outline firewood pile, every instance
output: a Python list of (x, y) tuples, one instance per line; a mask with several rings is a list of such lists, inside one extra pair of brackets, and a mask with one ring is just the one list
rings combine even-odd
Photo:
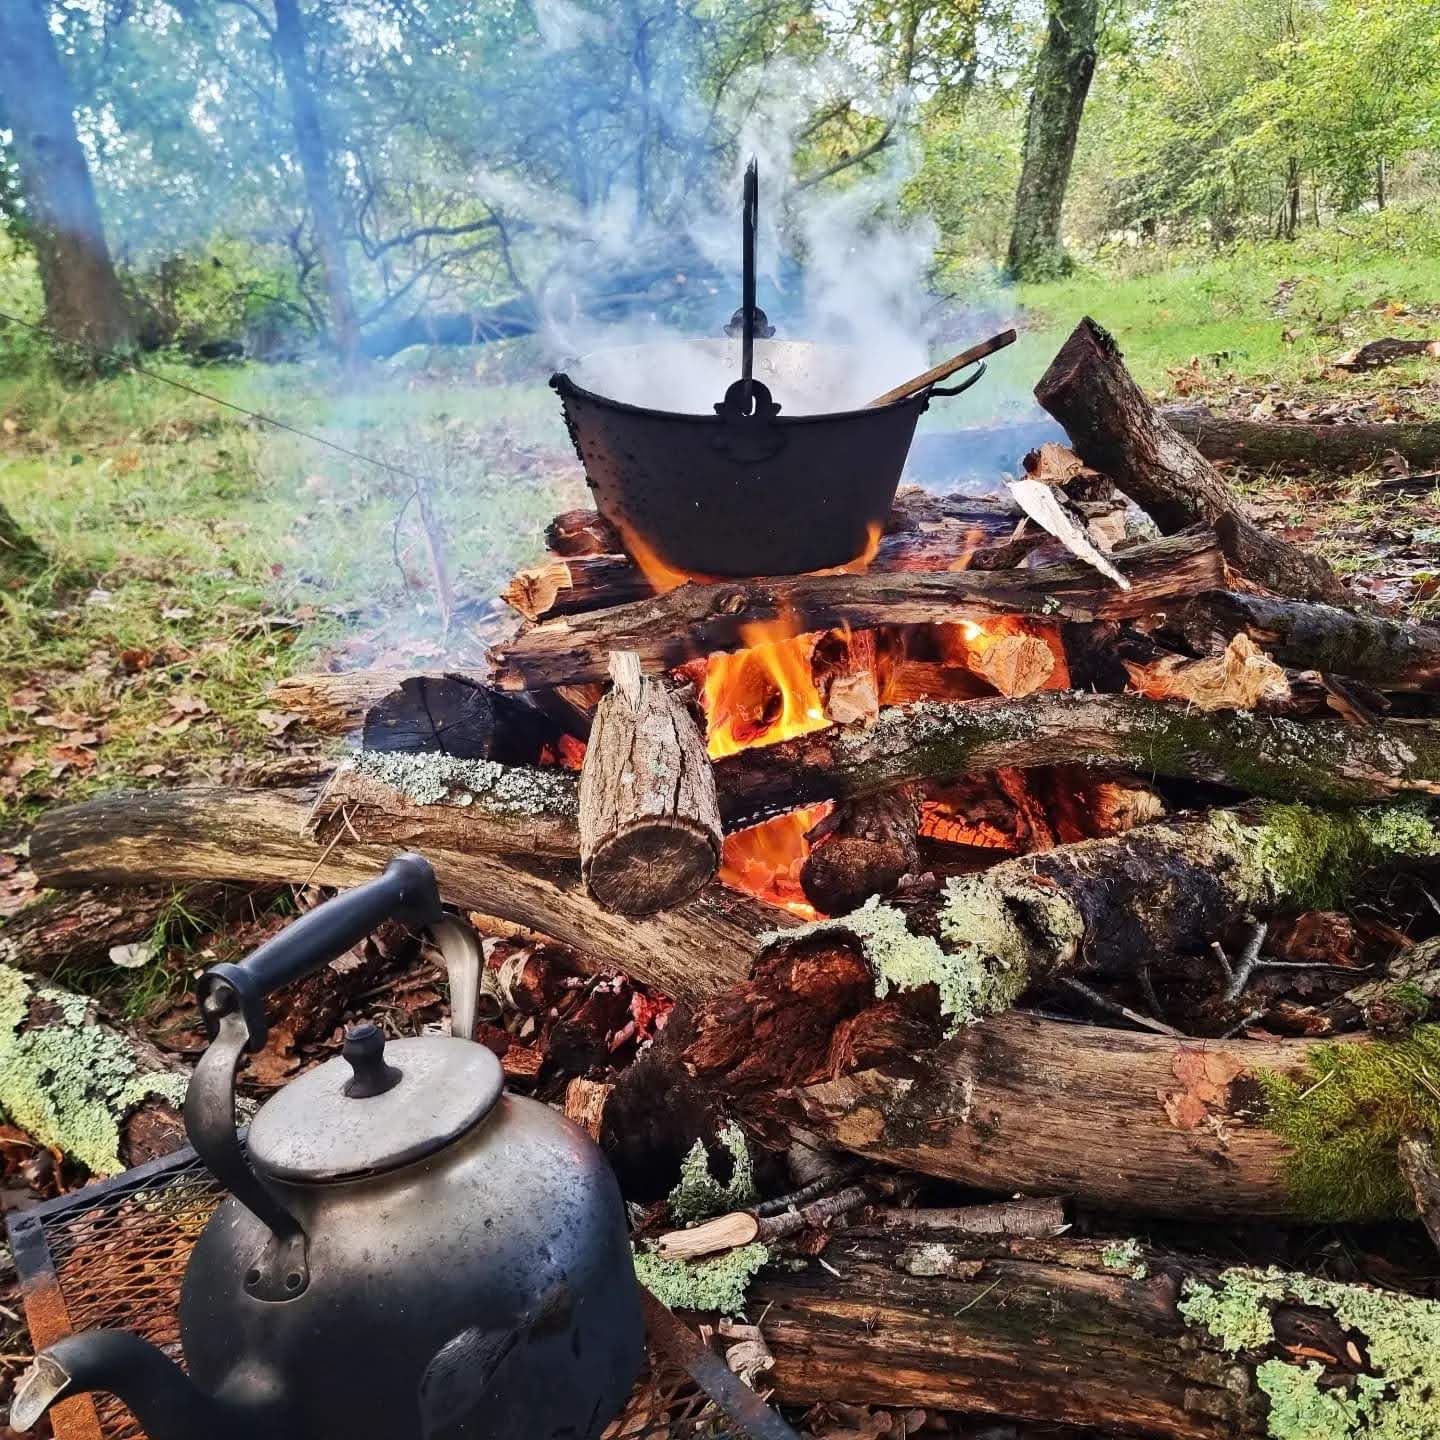
[[(871, 554), (838, 572), (688, 584), (585, 511), (555, 517), (543, 562), (516, 575), (503, 595), (521, 622), (483, 672), (309, 674), (283, 683), (277, 702), (317, 730), (358, 741), (318, 784), (115, 796), (48, 814), (31, 841), (36, 874), (59, 888), (181, 881), (348, 885), (370, 877), (398, 847), (425, 853), (448, 900), (491, 936), (483, 1031), (514, 1081), (554, 1098), (602, 1140), (637, 1211), (641, 1276), (676, 1309), (712, 1311), (716, 1350), (817, 1435), (1061, 1434), (1057, 1426), (1164, 1437), (1440, 1434), (1440, 1305), (1421, 1227), (1363, 1222), (1425, 1219), (1440, 1240), (1440, 1186), (1429, 1132), (1440, 1120), (1440, 1032), (1424, 1025), (1440, 988), (1440, 903), (1429, 875), (1440, 852), (1440, 631), (1353, 605), (1334, 569), (1255, 525), (1221, 471), (1144, 399), (1107, 333), (1082, 322), (1035, 390), (1071, 441), (1035, 450), (1004, 496), (902, 492)], [(975, 1415), (1011, 1417), (1016, 1430), (967, 1430)]]

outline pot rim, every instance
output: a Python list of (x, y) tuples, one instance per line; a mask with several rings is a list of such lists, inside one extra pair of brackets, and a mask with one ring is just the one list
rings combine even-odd
[[(714, 413), (672, 411), (637, 405), (609, 397), (580, 385), (566, 371), (556, 371), (548, 383), (564, 398), (568, 395), (577, 395), (599, 405), (625, 413), (670, 421), (674, 420), (710, 425), (741, 423)], [(867, 406), (854, 409), (808, 414), (787, 414), (782, 411), (762, 423), (792, 426), (891, 414), (908, 406), (923, 410), (928, 406), (932, 387), (927, 388), (882, 406)]]

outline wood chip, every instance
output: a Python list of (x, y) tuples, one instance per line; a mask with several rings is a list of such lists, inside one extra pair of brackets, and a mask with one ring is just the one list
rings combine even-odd
[(668, 1259), (691, 1259), (746, 1245), (755, 1240), (759, 1230), (759, 1223), (756, 1217), (748, 1212), (739, 1211), (720, 1216), (688, 1229), (667, 1232), (659, 1237), (657, 1247), (660, 1257)]
[(1124, 662), (1133, 689), (1154, 700), (1181, 699), (1204, 711), (1249, 710), (1268, 704), (1283, 704), (1292, 695), (1286, 671), (1257, 647), (1246, 633), (1236, 634), (1222, 654), (1193, 661), (1175, 655), (1149, 662)]
[(563, 559), (552, 559), (539, 565), (518, 571), (501, 592), (501, 598), (526, 619), (533, 622), (550, 611), (560, 591), (571, 587), (572, 581), (569, 567)]
[(1041, 481), (1027, 478), (1008, 482), (1008, 487), (1013, 498), (1030, 519), (1058, 540), (1074, 555), (1097, 570), (1125, 591), (1131, 588), (1130, 581), (1106, 558), (1076, 521), (1068, 514), (1052, 489)]
[(1055, 670), (1055, 656), (1049, 644), (1042, 638), (1025, 634), (1004, 635), (986, 647), (971, 663), (1002, 695), (1012, 698), (1023, 697), (1041, 689)]

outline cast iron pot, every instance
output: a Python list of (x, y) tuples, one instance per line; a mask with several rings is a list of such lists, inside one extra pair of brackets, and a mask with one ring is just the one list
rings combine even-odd
[[(863, 553), (889, 514), (917, 423), (933, 395), (957, 395), (981, 378), (983, 364), (956, 387), (929, 389), (885, 406), (824, 412), (825, 398), (853, 393), (856, 376), (866, 374), (865, 356), (847, 347), (772, 340), (755, 341), (754, 409), (745, 414), (734, 385), (711, 414), (655, 409), (622, 397), (676, 390), (676, 376), (685, 375), (685, 387), (703, 394), (707, 376), (735, 376), (741, 347), (734, 339), (645, 344), (595, 353), (550, 381), (562, 399), (567, 426), (601, 514), (616, 527), (632, 554), (645, 547), (675, 569), (699, 576), (756, 576), (805, 572), (845, 564)], [(823, 413), (785, 413), (771, 397), (771, 384), (797, 412), (815, 404)]]
[[(874, 374), (875, 358), (858, 348), (769, 339), (774, 332), (755, 303), (755, 255), (759, 175), (753, 159), (745, 174), (742, 214), (742, 305), (725, 330), (730, 339), (659, 343), (596, 352), (550, 380), (562, 400), (566, 423), (601, 514), (617, 528), (629, 553), (643, 560), (647, 553), (688, 575), (741, 577), (805, 572), (846, 564), (866, 552), (888, 516), (920, 414), (934, 395), (957, 395), (981, 378), (984, 364), (949, 390), (933, 386), (883, 406), (864, 405), (895, 382)], [(652, 408), (658, 396), (675, 408)]]

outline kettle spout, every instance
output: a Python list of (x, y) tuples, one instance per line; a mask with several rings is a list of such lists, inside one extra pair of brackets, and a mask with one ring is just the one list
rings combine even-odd
[(151, 1440), (191, 1440), (202, 1434), (209, 1440), (227, 1440), (240, 1434), (242, 1416), (237, 1408), (215, 1400), (200, 1391), (187, 1376), (155, 1347), (129, 1332), (90, 1331), (62, 1339), (39, 1354), (17, 1386), (12, 1399), (10, 1425), (17, 1431), (28, 1432), (52, 1406), (74, 1395), (98, 1390), (113, 1393), (128, 1405)]

